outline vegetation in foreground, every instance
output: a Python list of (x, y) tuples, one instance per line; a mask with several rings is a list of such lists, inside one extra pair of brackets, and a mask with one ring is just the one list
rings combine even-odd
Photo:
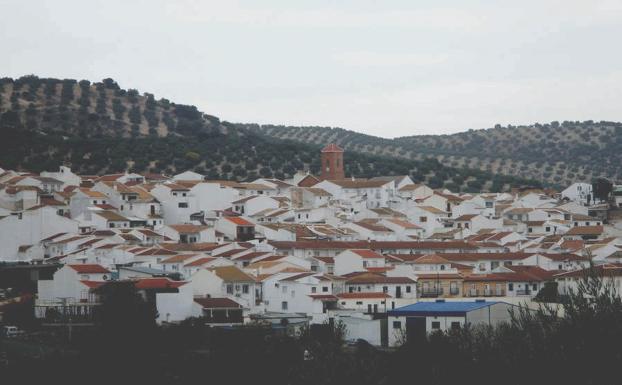
[(581, 281), (577, 291), (563, 298), (563, 317), (545, 306), (534, 312), (523, 310), (516, 312), (511, 323), (493, 327), (467, 328), (446, 333), (436, 333), (419, 341), (411, 341), (394, 351), (380, 350), (363, 343), (353, 347), (343, 345), (343, 329), (326, 325), (310, 329), (299, 338), (275, 335), (258, 326), (234, 330), (213, 329), (203, 325), (200, 319), (191, 319), (176, 327), (156, 328), (153, 311), (128, 287), (107, 293), (99, 324), (95, 329), (74, 335), (73, 342), (61, 353), (41, 349), (43, 357), (11, 359), (9, 366), (1, 368), (0, 378), (15, 378), (25, 383), (61, 380), (65, 383), (84, 382), (118, 383), (181, 384), (201, 382), (296, 384), (394, 384), (405, 383), (449, 384), (464, 383), (493, 384), (619, 384), (619, 368), (622, 363), (622, 302), (613, 287), (592, 272)]

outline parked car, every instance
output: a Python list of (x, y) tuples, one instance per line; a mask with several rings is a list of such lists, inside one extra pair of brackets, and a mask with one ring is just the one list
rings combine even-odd
[(2, 329), (2, 336), (7, 338), (11, 338), (19, 336), (24, 334), (25, 332), (17, 327), (15, 326), (4, 326)]

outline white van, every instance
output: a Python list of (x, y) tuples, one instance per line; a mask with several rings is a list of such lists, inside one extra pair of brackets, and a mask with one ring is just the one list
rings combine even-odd
[(16, 326), (4, 326), (2, 330), (2, 335), (8, 338), (10, 338), (18, 336), (24, 333), (21, 329), (20, 331)]

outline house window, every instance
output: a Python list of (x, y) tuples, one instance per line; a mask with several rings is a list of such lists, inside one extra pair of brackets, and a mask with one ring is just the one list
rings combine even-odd
[(249, 292), (249, 286), (248, 284), (244, 284), (242, 287), (242, 291), (244, 294), (248, 294)]
[(328, 287), (327, 286), (323, 286), (322, 288), (322, 292), (328, 292)]
[(528, 230), (529, 233), (532, 233), (533, 232), (533, 228), (529, 227)]
[(513, 283), (509, 283), (508, 286), (508, 291), (513, 291)]
[(427, 222), (427, 217), (424, 216), (419, 218), (420, 222)]
[(432, 329), (436, 330), (440, 329), (440, 322), (438, 321), (433, 321), (431, 325)]
[(227, 294), (233, 294), (233, 285), (231, 284), (227, 284), (226, 289)]
[(288, 303), (287, 301), (283, 301), (281, 304), (282, 311), (283, 310), (288, 310)]
[(387, 286), (383, 286), (383, 293), (387, 293), (388, 291), (388, 287)]
[(312, 293), (316, 293), (317, 292), (317, 288), (316, 287), (312, 287), (311, 290)]
[(460, 327), (460, 322), (454, 321), (455, 322), (451, 322), (451, 328), (454, 329), (459, 329)]
[(401, 329), (401, 321), (393, 321), (393, 328), (396, 329)]
[(537, 284), (532, 284), (532, 290), (536, 291), (537, 289)]
[(286, 293), (287, 291), (287, 286), (282, 286), (282, 293)]
[(363, 302), (361, 301), (356, 301), (356, 305), (363, 305)]
[(548, 225), (545, 229), (546, 232), (550, 232), (551, 230), (551, 229)]
[(186, 202), (179, 202), (178, 204), (178, 208), (186, 208), (188, 207), (188, 203)]
[(411, 293), (411, 286), (406, 286), (406, 293)]

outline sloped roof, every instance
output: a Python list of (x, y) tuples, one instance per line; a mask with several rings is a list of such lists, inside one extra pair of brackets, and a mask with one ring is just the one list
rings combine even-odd
[(363, 258), (368, 259), (384, 259), (384, 256), (374, 251), (367, 249), (352, 249), (350, 251), (358, 255)]
[(253, 277), (247, 274), (238, 268), (234, 266), (222, 266), (208, 269), (211, 271), (224, 281), (227, 282), (253, 282), (255, 281)]
[(228, 216), (223, 218), (239, 226), (254, 226), (254, 224), (245, 219), (241, 217)]
[(340, 299), (376, 299), (393, 298), (389, 294), (381, 292), (358, 292), (354, 293), (341, 293), (336, 296)]
[(102, 266), (97, 264), (70, 264), (68, 266), (80, 274), (105, 274), (110, 273), (110, 271)]
[(242, 308), (242, 305), (228, 298), (196, 298), (193, 300), (204, 308), (208, 309), (237, 308)]
[(601, 225), (597, 226), (577, 226), (572, 228), (567, 232), (563, 235), (599, 235), (603, 233), (604, 229), (605, 228)]

